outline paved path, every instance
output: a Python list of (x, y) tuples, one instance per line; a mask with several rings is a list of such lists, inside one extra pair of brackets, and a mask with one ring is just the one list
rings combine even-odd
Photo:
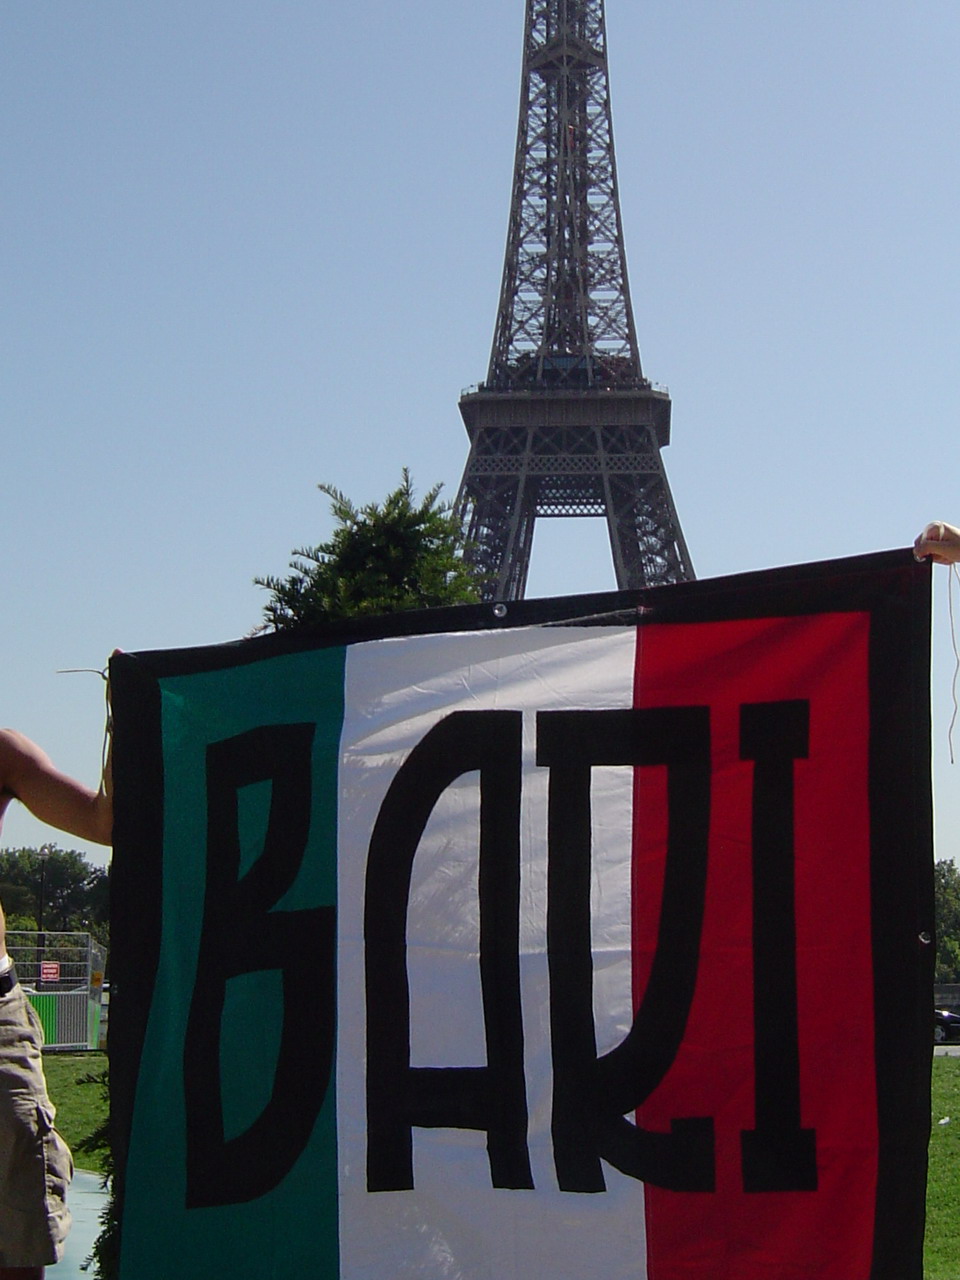
[(107, 1195), (101, 1188), (101, 1179), (99, 1174), (77, 1170), (69, 1190), (69, 1203), (73, 1219), (73, 1225), (66, 1242), (64, 1256), (60, 1263), (47, 1270), (48, 1280), (91, 1280), (92, 1270), (82, 1271), (81, 1267), (88, 1257), (100, 1229), (99, 1214)]

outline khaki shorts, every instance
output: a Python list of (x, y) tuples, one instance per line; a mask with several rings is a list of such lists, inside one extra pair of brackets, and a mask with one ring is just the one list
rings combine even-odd
[(42, 1267), (60, 1260), (71, 1219), (65, 1202), (66, 1190), (74, 1169), (69, 1149), (54, 1127), (55, 1110), (47, 1095), (41, 1056), (43, 1035), (39, 1019), (18, 985), (0, 999), (0, 1267)]

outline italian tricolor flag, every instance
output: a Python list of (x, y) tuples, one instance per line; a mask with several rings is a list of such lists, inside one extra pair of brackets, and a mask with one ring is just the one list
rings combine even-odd
[(111, 1065), (122, 1206), (121, 1280), (314, 1276), (358, 1280), (584, 1280), (920, 1280), (928, 1095), (932, 915), (927, 680), (929, 572), (903, 552), (647, 592), (517, 604), (502, 617), (483, 606), (197, 649), (121, 655), (113, 660), (117, 804)]

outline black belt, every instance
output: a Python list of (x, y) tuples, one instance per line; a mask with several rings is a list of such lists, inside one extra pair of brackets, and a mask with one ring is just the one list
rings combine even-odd
[(15, 967), (12, 965), (0, 975), (0, 997), (7, 995), (18, 983), (18, 979)]

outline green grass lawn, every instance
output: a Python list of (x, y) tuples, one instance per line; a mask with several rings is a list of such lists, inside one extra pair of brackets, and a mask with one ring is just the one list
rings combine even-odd
[(96, 1052), (69, 1054), (46, 1052), (43, 1057), (49, 1095), (57, 1108), (57, 1127), (73, 1151), (76, 1166), (97, 1172), (103, 1172), (103, 1153), (80, 1150), (81, 1144), (108, 1115), (108, 1104), (100, 1084), (83, 1083), (86, 1077), (99, 1074), (107, 1065), (106, 1054)]
[[(925, 1255), (925, 1280), (957, 1280), (960, 1275), (960, 1058), (941, 1057), (934, 1059), (933, 1074), (932, 1130), (928, 1181)], [(949, 1123), (937, 1123), (949, 1117)]]
[[(933, 1062), (933, 1128), (930, 1147), (925, 1258), (925, 1280), (960, 1280), (960, 1058), (940, 1057)], [(106, 1065), (105, 1054), (47, 1054), (43, 1060), (50, 1094), (58, 1109), (58, 1127), (74, 1150), (78, 1167), (102, 1171), (101, 1155), (77, 1150), (78, 1146), (107, 1115), (107, 1103), (98, 1084), (81, 1083), (86, 1076), (99, 1073)], [(950, 1123), (939, 1124), (947, 1116)]]

